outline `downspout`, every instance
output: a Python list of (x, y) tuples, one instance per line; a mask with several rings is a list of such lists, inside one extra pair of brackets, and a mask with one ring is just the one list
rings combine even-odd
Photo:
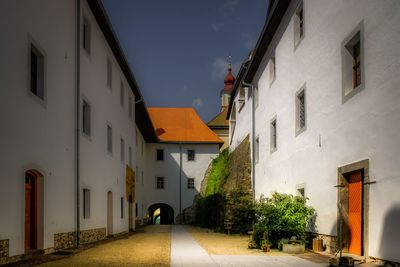
[(251, 90), (252, 96), (252, 111), (251, 113), (252, 129), (251, 139), (252, 147), (252, 186), (253, 202), (255, 202), (255, 154), (255, 110), (254, 91), (254, 85), (249, 83), (242, 82), (242, 85), (247, 87)]
[(76, 108), (76, 134), (75, 138), (76, 148), (75, 161), (76, 167), (75, 171), (76, 181), (76, 247), (79, 247), (80, 241), (80, 235), (79, 237), (80, 229), (80, 169), (80, 141), (79, 143), (80, 137), (80, 8), (81, 4), (80, 0), (76, 0), (76, 63), (76, 104), (75, 102)]
[(179, 212), (180, 218), (179, 223), (182, 224), (182, 217), (183, 219), (182, 210), (182, 184), (181, 186), (182, 178), (182, 143), (179, 143), (180, 160), (179, 171)]

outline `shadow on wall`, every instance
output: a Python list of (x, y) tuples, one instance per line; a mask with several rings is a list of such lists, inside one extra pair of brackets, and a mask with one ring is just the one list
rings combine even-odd
[(400, 263), (400, 205), (400, 201), (399, 203), (394, 204), (386, 214), (383, 223), (383, 229), (380, 242), (379, 252), (379, 256), (384, 260), (388, 260)]

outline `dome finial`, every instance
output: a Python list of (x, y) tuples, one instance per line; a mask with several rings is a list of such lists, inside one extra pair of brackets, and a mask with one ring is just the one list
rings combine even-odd
[(228, 69), (229, 71), (232, 70), (231, 56), (229, 52), (228, 59)]

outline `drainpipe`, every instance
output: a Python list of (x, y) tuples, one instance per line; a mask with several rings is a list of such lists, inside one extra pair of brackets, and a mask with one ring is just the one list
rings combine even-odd
[(252, 187), (253, 200), (255, 203), (255, 154), (255, 112), (254, 89), (254, 85), (249, 83), (242, 82), (242, 86), (246, 86), (247, 87), (251, 90), (252, 96), (252, 110), (251, 114), (252, 128), (251, 140), (252, 146)]
[(80, 239), (79, 240), (80, 226), (80, 167), (80, 141), (79, 143), (80, 137), (80, 8), (81, 4), (80, 0), (76, 0), (76, 104), (75, 102), (76, 108), (76, 134), (75, 138), (76, 148), (75, 162), (76, 166), (75, 172), (76, 180), (76, 246), (79, 247)]
[(182, 212), (182, 184), (181, 186), (182, 178), (182, 143), (179, 143), (180, 160), (179, 171), (179, 212), (180, 216), (179, 223), (182, 224), (182, 217), (183, 219)]

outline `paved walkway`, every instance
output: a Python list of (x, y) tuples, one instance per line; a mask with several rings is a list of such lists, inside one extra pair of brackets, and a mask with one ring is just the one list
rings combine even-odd
[(216, 266), (225, 267), (237, 266), (250, 267), (258, 267), (262, 266), (271, 267), (295, 267), (316, 267), (326, 266), (328, 265), (315, 263), (293, 256), (265, 256), (243, 255), (209, 255), (191, 236), (184, 228), (183, 226), (176, 225), (172, 226), (171, 239), (171, 267), (212, 267)]

